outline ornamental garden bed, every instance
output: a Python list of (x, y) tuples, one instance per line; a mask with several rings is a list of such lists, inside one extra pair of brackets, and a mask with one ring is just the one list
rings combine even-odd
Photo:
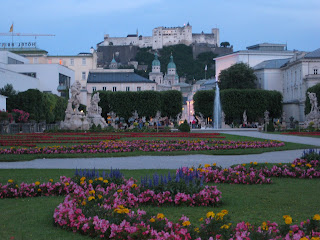
[[(185, 167), (177, 170), (175, 175), (171, 173), (164, 175), (142, 176), (140, 182), (133, 179), (124, 179), (119, 171), (112, 171), (107, 174), (102, 172), (98, 175), (97, 171), (78, 171), (73, 178), (61, 177), (59, 182), (54, 183), (53, 179), (44, 183), (37, 182), (17, 185), (13, 180), (9, 179), (8, 183), (1, 186), (0, 197), (5, 198), (11, 197), (16, 198), (55, 195), (66, 195), (64, 201), (55, 209), (54, 216), (55, 225), (76, 232), (99, 238), (112, 239), (303, 239), (317, 239), (320, 235), (320, 218), (319, 211), (314, 213), (305, 221), (300, 223), (295, 219), (297, 215), (305, 215), (309, 208), (319, 209), (311, 204), (307, 209), (305, 203), (312, 203), (312, 197), (318, 203), (320, 168), (318, 159), (306, 156), (302, 159), (296, 159), (290, 164), (275, 165), (269, 168), (254, 162), (244, 166), (240, 165), (227, 169), (222, 169), (213, 164), (196, 167)], [(255, 223), (243, 221), (247, 215), (259, 213), (249, 211), (242, 216), (238, 213), (242, 221), (232, 221), (233, 215), (237, 211), (241, 212), (247, 209), (247, 205), (254, 204), (249, 202), (250, 192), (260, 189), (262, 195), (273, 194), (279, 188), (265, 188), (261, 186), (270, 186), (279, 184), (287, 179), (296, 179), (291, 195), (292, 199), (285, 199), (287, 193), (280, 191), (276, 200), (295, 204), (283, 209), (276, 207), (282, 202), (270, 203), (273, 207), (265, 210), (272, 211), (274, 207), (278, 215), (283, 215), (283, 219), (277, 223), (270, 221), (263, 216), (257, 217), (264, 220), (259, 223)], [(190, 209), (195, 213), (201, 204), (208, 206), (200, 221), (191, 220), (187, 214), (183, 214), (175, 221), (167, 218), (166, 207), (171, 211), (173, 205), (177, 208)], [(226, 186), (241, 186), (245, 187), (242, 194), (234, 195), (237, 201), (242, 201), (241, 198), (245, 198), (238, 209), (232, 209), (232, 200), (224, 199), (224, 194), (229, 195), (226, 191), (218, 191)], [(305, 182), (312, 194), (305, 188), (303, 198), (298, 182)], [(214, 186), (205, 184), (209, 182), (234, 183)], [(290, 192), (290, 184), (283, 184), (285, 190)], [(154, 208), (149, 213), (150, 207), (147, 205), (162, 206)], [(274, 184), (266, 179), (272, 177)], [(246, 181), (241, 181), (244, 176), (248, 176)], [(260, 176), (265, 177), (266, 181), (261, 181)], [(314, 191), (313, 186), (318, 186), (317, 190)], [(267, 207), (267, 203), (259, 205)], [(264, 202), (264, 197), (259, 200)], [(300, 209), (297, 214), (296, 209)], [(304, 179), (308, 179), (306, 183)]]

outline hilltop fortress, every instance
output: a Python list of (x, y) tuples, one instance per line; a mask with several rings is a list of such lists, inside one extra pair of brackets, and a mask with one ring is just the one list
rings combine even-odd
[(136, 46), (141, 48), (152, 47), (152, 49), (161, 49), (165, 46), (175, 45), (180, 44), (184, 44), (188, 46), (192, 44), (206, 44), (218, 47), (220, 43), (219, 36), (219, 28), (212, 28), (212, 33), (203, 33), (205, 32), (197, 33), (192, 33), (192, 27), (189, 23), (182, 27), (160, 27), (154, 28), (152, 32), (152, 36), (146, 36), (138, 35), (138, 30), (136, 34), (130, 34), (125, 37), (109, 37), (109, 33), (104, 35), (104, 41), (97, 44), (97, 47), (102, 46)]

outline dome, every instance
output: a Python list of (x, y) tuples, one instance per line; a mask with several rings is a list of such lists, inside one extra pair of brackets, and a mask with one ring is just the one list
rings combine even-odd
[(155, 58), (152, 62), (152, 66), (160, 66), (160, 61), (158, 60), (158, 56), (156, 52), (155, 54)]
[(170, 59), (170, 61), (167, 67), (168, 69), (171, 68), (175, 68), (176, 70), (176, 66), (174, 62), (173, 61), (173, 57), (171, 54)]

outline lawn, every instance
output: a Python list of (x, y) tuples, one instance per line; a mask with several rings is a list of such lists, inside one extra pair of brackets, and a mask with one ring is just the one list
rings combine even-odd
[[(59, 147), (63, 146), (70, 147), (76, 145), (90, 145), (97, 144), (103, 140), (120, 141), (133, 141), (138, 139), (148, 141), (158, 141), (158, 142), (166, 140), (170, 141), (185, 140), (206, 140), (210, 141), (214, 140), (219, 141), (229, 141), (233, 142), (238, 141), (244, 142), (251, 141), (267, 141), (262, 139), (231, 135), (227, 134), (207, 133), (63, 133), (56, 134), (48, 133), (42, 134), (27, 134), (5, 135), (0, 135), (0, 143), (3, 149), (7, 148), (8, 149), (29, 149), (49, 147)], [(47, 154), (40, 153), (34, 154), (0, 154), (0, 162), (21, 161), (27, 161), (35, 159), (50, 158), (72, 158), (111, 157), (121, 157), (147, 155), (167, 155), (183, 155), (194, 154), (194, 150), (199, 154), (216, 155), (231, 155), (252, 154), (256, 154), (273, 151), (278, 151), (300, 149), (314, 148), (316, 146), (292, 143), (285, 142), (284, 146), (277, 147), (257, 148), (246, 148), (210, 150), (197, 150), (191, 149), (192, 152), (179, 150), (171, 151), (141, 151), (141, 150), (129, 152), (89, 153), (79, 153), (75, 152), (72, 154), (67, 153)], [(219, 143), (218, 146), (223, 146), (224, 144)], [(208, 144), (211, 146), (215, 144)]]
[[(170, 219), (177, 221), (179, 217), (183, 214), (189, 217), (192, 225), (199, 225), (198, 219), (205, 216), (208, 211), (212, 211), (217, 212), (223, 209), (228, 209), (232, 222), (246, 221), (261, 224), (262, 221), (270, 220), (282, 223), (282, 216), (286, 214), (291, 215), (293, 219), (293, 223), (297, 223), (310, 217), (319, 212), (320, 184), (319, 179), (302, 179), (280, 178), (272, 178), (274, 184), (262, 185), (241, 185), (217, 184), (218, 189), (222, 192), (222, 205), (216, 208), (208, 207), (144, 207), (145, 210), (156, 213), (160, 212)], [(53, 212), (55, 208), (64, 199), (63, 195), (58, 197), (43, 197), (16, 199), (0, 199), (0, 239), (31, 239), (35, 240), (46, 239), (89, 239), (89, 238), (70, 232), (65, 231), (59, 228), (53, 226)], [(0, 182), (5, 183), (9, 179), (13, 179), (17, 182), (33, 182), (38, 181), (42, 182), (52, 178), (56, 181), (60, 175), (73, 176), (74, 170), (53, 169), (25, 170), (12, 169), (10, 170), (0, 170)], [(150, 175), (155, 172), (162, 174), (168, 173), (168, 170), (122, 170), (126, 178), (133, 177), (139, 180), (141, 176)]]

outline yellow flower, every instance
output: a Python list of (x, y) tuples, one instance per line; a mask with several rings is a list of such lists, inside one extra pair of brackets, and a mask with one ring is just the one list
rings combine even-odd
[(229, 169), (224, 169), (224, 172), (227, 172), (228, 170)]
[(40, 185), (40, 183), (41, 182), (37, 181), (35, 183), (36, 186)]
[(108, 183), (108, 180), (103, 180), (104, 183)]
[(211, 166), (210, 164), (205, 164), (204, 167), (207, 168)]
[(223, 225), (219, 228), (224, 229), (229, 229), (229, 225), (223, 224), (225, 225)]
[(314, 220), (320, 221), (320, 215), (319, 214), (315, 214), (313, 217), (313, 221)]
[(308, 164), (305, 165), (310, 168), (312, 167), (312, 165), (308, 163)]
[(88, 201), (94, 200), (96, 198), (94, 196), (90, 196), (88, 199)]
[(8, 183), (13, 183), (15, 181), (11, 179), (10, 180), (9, 178)]
[(289, 225), (292, 223), (292, 219), (289, 215), (286, 219), (285, 217), (285, 222), (288, 226)]
[(38, 192), (41, 192), (41, 189), (39, 187)]
[(294, 164), (290, 164), (292, 165), (290, 166), (294, 168), (296, 166)]
[(100, 200), (102, 197), (102, 195), (99, 194), (98, 197)]
[(228, 214), (228, 210), (224, 210), (226, 209), (222, 210), (221, 209), (221, 213), (224, 213), (222, 214), (227, 215)]
[(84, 180), (85, 182), (86, 177), (83, 177), (79, 180), (83, 182)]
[(220, 220), (223, 220), (223, 218), (225, 214), (224, 214), (220, 212), (221, 213), (217, 213), (216, 215), (216, 219), (218, 220), (222, 219)]
[(84, 207), (86, 205), (86, 201), (83, 201), (82, 204)]
[(262, 225), (262, 230), (266, 230), (267, 232), (268, 228), (267, 223), (265, 222), (263, 222)]
[(53, 182), (53, 179), (49, 179), (50, 182)]
[(200, 218), (199, 221), (203, 221), (203, 218)]
[(194, 231), (199, 233), (199, 228), (194, 228)]
[(164, 214), (160, 213), (158, 213), (157, 216), (158, 219), (163, 219), (164, 218)]
[(246, 166), (245, 162), (243, 165), (242, 163), (242, 166)]
[(259, 163), (255, 162), (252, 164), (256, 165)]
[(190, 169), (188, 170), (192, 172), (193, 170), (193, 168), (188, 168)]
[(131, 184), (133, 185), (130, 187), (135, 188), (137, 187), (137, 184)]
[(15, 187), (18, 188), (18, 185), (16, 183)]
[(216, 163), (213, 163), (212, 166), (216, 166)]
[(209, 217), (213, 218), (215, 215), (215, 214), (212, 210), (210, 213), (209, 211), (206, 215), (207, 218), (211, 218)]
[(190, 221), (185, 221), (181, 224), (184, 226), (189, 226), (191, 224)]
[(305, 237), (301, 237), (303, 238), (300, 238), (300, 240), (307, 240), (309, 239)]
[(103, 178), (101, 177), (98, 178), (99, 181), (103, 181)]
[(155, 222), (155, 220), (156, 219), (152, 218), (148, 221), (153, 222)]
[(90, 179), (89, 182), (89, 184), (92, 184), (93, 182), (94, 181)]
[(117, 192), (119, 192), (119, 193), (123, 191), (122, 189), (118, 189)]
[(67, 182), (66, 181), (65, 186), (69, 186), (69, 183)]
[(95, 190), (90, 190), (89, 193), (90, 194), (94, 195), (95, 194)]

